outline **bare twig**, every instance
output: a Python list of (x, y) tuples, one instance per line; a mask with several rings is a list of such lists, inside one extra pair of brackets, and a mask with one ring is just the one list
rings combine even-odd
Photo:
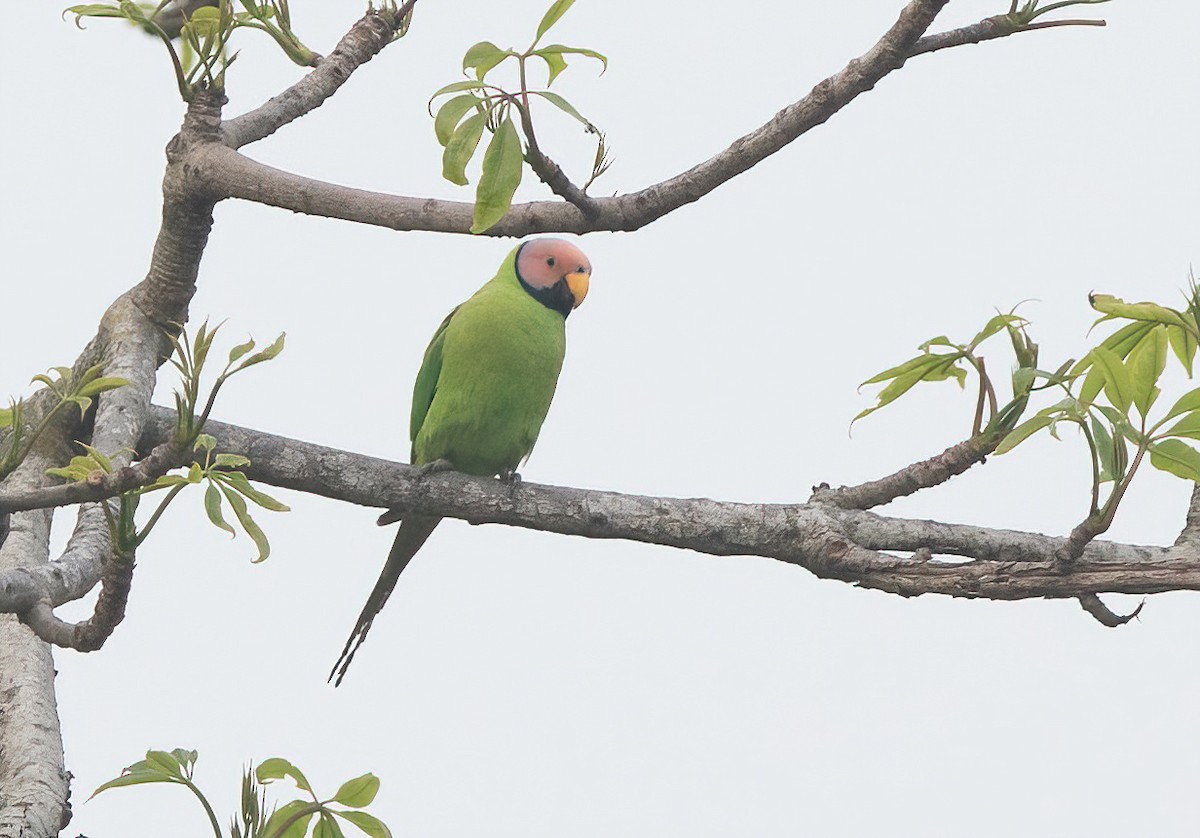
[(1002, 14), (986, 18), (974, 24), (953, 30), (924, 36), (917, 41), (908, 57), (913, 57), (952, 47), (981, 43), (1023, 32), (1062, 26), (1105, 26), (1106, 22), (1102, 20), (1064, 20), (1022, 25), (1007, 14)]
[(940, 454), (923, 461), (907, 466), (888, 476), (859, 485), (831, 488), (825, 483), (813, 490), (812, 500), (848, 509), (868, 509), (885, 504), (923, 489), (939, 485), (964, 472), (972, 466), (983, 461), (998, 446), (999, 438), (988, 439), (982, 436), (976, 436), (948, 448)]

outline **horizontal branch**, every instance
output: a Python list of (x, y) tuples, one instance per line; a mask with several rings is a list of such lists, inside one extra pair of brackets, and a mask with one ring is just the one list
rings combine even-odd
[[(496, 236), (519, 236), (544, 232), (632, 231), (698, 199), (782, 149), (803, 134), (828, 119), (891, 72), (903, 66), (915, 44), (948, 0), (912, 0), (902, 11), (896, 23), (862, 56), (852, 60), (840, 71), (816, 85), (808, 95), (780, 111), (766, 124), (733, 142), (726, 150), (674, 177), (631, 194), (616, 197), (589, 199), (587, 214), (572, 203), (553, 201), (535, 202), (515, 206), (486, 234)], [(291, 174), (247, 160), (226, 146), (197, 156), (198, 168), (211, 192), (309, 214), (404, 230), (469, 233), (473, 218), (472, 203), (388, 195), (339, 186)]]
[[(778, 112), (769, 122), (735, 141), (722, 152), (676, 176), (633, 193), (612, 197), (588, 197), (554, 176), (552, 163), (538, 174), (568, 201), (538, 201), (514, 205), (501, 221), (486, 231), (486, 236), (513, 237), (550, 232), (634, 231), (700, 198), (766, 159), (832, 116), (914, 56), (952, 47), (992, 40), (1035, 28), (1018, 24), (1004, 14), (962, 28), (921, 37), (947, 0), (912, 0), (895, 23), (869, 51), (815, 86), (808, 95)], [(370, 13), (349, 32), (329, 59), (297, 84), (263, 106), (224, 125), (224, 149), (208, 149), (196, 159), (208, 190), (220, 196), (252, 201), (307, 214), (408, 231), (468, 233), (473, 223), (473, 203), (372, 192), (312, 179), (253, 162), (232, 151), (317, 108), (346, 81), (350, 73), (386, 45), (386, 26)]]
[[(1099, 541), (1089, 544), (1080, 560), (1065, 569), (1054, 558), (1066, 539), (1033, 533), (889, 517), (817, 502), (794, 504), (753, 504), (643, 496), (523, 483), (513, 484), (454, 473), (423, 475), (410, 466), (212, 421), (205, 428), (218, 439), (219, 449), (251, 458), (247, 476), (264, 483), (370, 507), (391, 508), (597, 539), (620, 539), (670, 546), (718, 556), (758, 556), (798, 564), (818, 576), (907, 596), (936, 593), (959, 597), (1009, 600), (1039, 597), (1066, 598), (1101, 592), (1144, 594), (1175, 590), (1200, 590), (1200, 552), (1190, 547), (1151, 547)], [(159, 445), (174, 429), (173, 412), (155, 407), (141, 446)], [(965, 561), (936, 560), (937, 555), (963, 557)], [(911, 553), (900, 557), (883, 551)]]

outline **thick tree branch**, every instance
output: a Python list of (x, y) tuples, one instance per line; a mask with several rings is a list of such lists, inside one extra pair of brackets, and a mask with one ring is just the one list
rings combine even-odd
[(222, 129), (223, 142), (232, 148), (239, 148), (269, 136), (282, 127), (318, 108), (342, 86), (356, 69), (369, 61), (391, 42), (417, 0), (408, 0), (391, 20), (378, 12), (370, 11), (352, 27), (333, 50), (316, 68), (297, 83), (259, 107), (225, 123)]
[[(903, 65), (917, 40), (948, 0), (912, 0), (901, 13), (898, 20), (868, 52), (816, 86), (806, 97), (780, 111), (765, 125), (739, 139), (721, 153), (679, 175), (635, 193), (613, 198), (588, 199), (594, 210), (590, 215), (571, 203), (537, 202), (515, 206), (499, 223), (487, 231), (488, 236), (520, 236), (540, 232), (628, 231), (637, 229), (705, 195), (783, 148), (808, 130), (823, 123), (860, 94), (872, 89), (883, 77)], [(472, 204), (379, 194), (316, 181), (248, 161), (226, 147), (223, 154), (210, 147), (195, 159), (211, 191), (222, 196), (241, 198), (299, 212), (388, 227), (393, 229), (469, 233), (473, 216)]]
[[(960, 597), (1008, 600), (1039, 597), (1066, 598), (1107, 591), (1140, 594), (1200, 589), (1200, 552), (1190, 547), (1153, 547), (1097, 541), (1087, 545), (1080, 559), (1065, 568), (1055, 558), (1067, 539), (1031, 533), (886, 517), (818, 502), (791, 505), (726, 503), (703, 499), (656, 498), (523, 483), (514, 485), (452, 473), (420, 477), (412, 467), (215, 422), (207, 428), (218, 440), (220, 449), (251, 458), (248, 476), (265, 483), (367, 506), (405, 509), (459, 518), (475, 523), (498, 523), (592, 538), (616, 538), (677, 547), (718, 556), (762, 556), (801, 565), (817, 575), (906, 596), (934, 593)], [(156, 407), (141, 446), (158, 445), (173, 429), (172, 412)], [(934, 554), (966, 557), (968, 561), (933, 560)], [(912, 556), (889, 555), (883, 551), (911, 552)]]
[[(911, 57), (949, 47), (995, 39), (1033, 28), (1021, 27), (1002, 14), (959, 29), (920, 38), (947, 0), (913, 0), (903, 11), (896, 23), (868, 52), (816, 86), (806, 97), (780, 111), (769, 122), (739, 139), (716, 156), (672, 178), (631, 194), (595, 199), (579, 190), (536, 148), (533, 157), (536, 172), (567, 202), (539, 201), (516, 205), (486, 235), (512, 237), (549, 232), (634, 231), (700, 198), (779, 151), (801, 135), (824, 122)], [(213, 194), (261, 203), (303, 213), (402, 230), (468, 233), (474, 217), (472, 203), (378, 193), (319, 181), (259, 164), (235, 154), (206, 149), (196, 155), (198, 167)], [(347, 76), (321, 66), (283, 95), (259, 109), (227, 124), (224, 134), (228, 152), (317, 107), (345, 81)], [(381, 49), (381, 33), (369, 14), (343, 39), (342, 70), (350, 72)]]
[[(162, 330), (184, 322), (212, 220), (213, 202), (183, 160), (192, 145), (214, 143), (220, 122), (221, 98), (201, 93), (190, 106), (181, 131), (168, 148), (168, 165), (164, 180), (163, 222), (146, 278), (112, 305), (102, 320), (99, 333), (76, 362), (76, 370), (92, 365), (96, 356), (105, 360), (107, 374), (127, 378), (131, 384), (100, 395), (91, 440), (94, 447), (113, 456), (118, 469), (125, 466), (141, 433), (158, 366), (167, 356), (168, 343)], [(48, 836), (58, 834), (70, 817), (69, 796), (54, 697), (53, 668), (48, 645), (12, 618), (0, 623), (0, 807), (0, 835)], [(62, 557), (52, 565), (47, 564), (50, 516), (48, 509), (11, 515), (11, 531), (0, 551), (0, 598), (17, 607), (8, 610), (27, 615), (33, 625), (57, 633), (56, 621), (47, 619), (49, 605), (83, 596), (104, 574), (107, 589), (94, 619), (78, 632), (80, 646), (95, 645), (119, 621), (127, 591), (111, 563), (112, 551), (106, 522), (100, 507), (85, 504), (80, 510), (76, 529)], [(46, 437), (5, 483), (5, 490), (20, 494), (35, 492), (54, 482), (45, 469), (63, 462), (73, 426), (65, 425)], [(49, 405), (49, 396), (39, 395), (38, 406)]]

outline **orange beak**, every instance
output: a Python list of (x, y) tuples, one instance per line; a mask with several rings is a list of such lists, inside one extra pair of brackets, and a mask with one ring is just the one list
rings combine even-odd
[(565, 276), (566, 282), (574, 300), (573, 308), (577, 308), (584, 301), (589, 289), (589, 274), (585, 272), (576, 272)]

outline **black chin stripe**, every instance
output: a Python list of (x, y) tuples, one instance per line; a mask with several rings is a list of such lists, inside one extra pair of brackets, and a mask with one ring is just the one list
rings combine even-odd
[(523, 286), (530, 295), (548, 308), (558, 312), (565, 318), (570, 314), (574, 307), (574, 298), (564, 278), (559, 280), (552, 286), (548, 288), (534, 288), (521, 280)]

